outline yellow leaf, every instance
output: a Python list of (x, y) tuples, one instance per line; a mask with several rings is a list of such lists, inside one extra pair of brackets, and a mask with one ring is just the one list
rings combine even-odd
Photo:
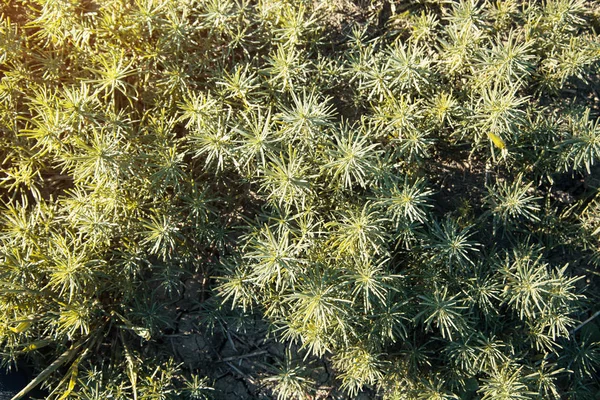
[(9, 327), (9, 329), (15, 333), (21, 333), (25, 331), (31, 326), (31, 322), (29, 321), (23, 321), (18, 324), (17, 327)]
[(496, 147), (502, 150), (504, 150), (506, 147), (505, 143), (502, 138), (495, 134), (491, 132), (488, 132), (488, 136), (493, 143)]
[(78, 372), (78, 366), (79, 364), (86, 354), (88, 349), (86, 349), (83, 354), (82, 354), (75, 360), (70, 368), (70, 378), (67, 389), (58, 400), (63, 400), (67, 398), (72, 392), (77, 382)]
[(35, 350), (43, 347), (49, 344), (50, 342), (46, 340), (42, 340), (40, 341), (36, 341), (31, 343), (25, 347), (23, 349), (24, 352), (27, 352)]

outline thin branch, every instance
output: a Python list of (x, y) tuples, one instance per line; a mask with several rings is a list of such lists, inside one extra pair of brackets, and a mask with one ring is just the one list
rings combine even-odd
[(227, 365), (238, 374), (248, 381), (254, 385), (257, 385), (256, 381), (251, 377), (243, 372), (239, 369), (229, 362), (226, 362)]
[(570, 334), (572, 335), (575, 333), (584, 326), (600, 315), (600, 311), (597, 311), (597, 312), (579, 325), (574, 329), (572, 330)]
[(34, 379), (24, 388), (14, 396), (11, 400), (18, 400), (22, 398), (44, 380), (64, 364), (70, 361), (77, 353), (85, 341), (84, 339), (77, 344), (72, 347), (66, 351), (61, 355), (51, 364), (45, 369)]
[(262, 355), (268, 353), (268, 351), (264, 350), (260, 350), (262, 351), (258, 351), (237, 356), (233, 356), (224, 358), (218, 362), (229, 362), (247, 358), (249, 358)]

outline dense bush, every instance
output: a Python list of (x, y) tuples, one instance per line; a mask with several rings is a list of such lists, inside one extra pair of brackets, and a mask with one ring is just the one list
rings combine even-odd
[[(331, 396), (356, 397), (361, 390), (383, 399), (598, 399), (600, 359), (598, 268), (600, 261), (600, 77), (600, 8), (593, 0), (370, 2), (266, 0), (1, 0), (0, 39), (0, 346), (5, 367), (24, 362), (37, 370), (32, 386), (43, 385), (52, 399), (122, 399), (223, 398), (208, 378), (180, 364), (168, 340), (182, 312), (190, 312), (206, 334), (229, 338), (253, 324), (267, 327), (259, 334), (283, 343), (286, 351), (264, 357), (261, 366), (251, 369), (229, 364), (239, 379), (265, 384), (262, 396), (283, 399), (325, 398), (314, 371), (318, 362), (330, 371)], [(175, 309), (191, 276), (202, 284), (188, 310)]]

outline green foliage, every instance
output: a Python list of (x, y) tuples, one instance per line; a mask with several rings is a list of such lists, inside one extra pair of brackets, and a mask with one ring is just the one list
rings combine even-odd
[(310, 393), (314, 392), (314, 383), (309, 375), (309, 371), (306, 365), (302, 365), (298, 360), (293, 360), (290, 352), (288, 351), (285, 356), (284, 362), (276, 368), (276, 373), (265, 380), (275, 384), (274, 390), (277, 395), (277, 400), (286, 399), (302, 400), (310, 398)]
[[(600, 254), (600, 124), (599, 120), (600, 14), (597, 5), (582, 0), (512, 1), (378, 1), (369, 2), (186, 0), (87, 1), (3, 0), (0, 4), (0, 348), (3, 367), (27, 362), (36, 374), (33, 384), (48, 389), (48, 398), (191, 399), (223, 398), (207, 374), (223, 368), (274, 399), (317, 398), (329, 386), (335, 396), (357, 397), (361, 391), (384, 399), (525, 399), (592, 398), (600, 389), (600, 343), (596, 334)], [(183, 313), (189, 313), (198, 329), (235, 347), (232, 337), (254, 323), (265, 327), (252, 342), (264, 359), (247, 368), (214, 348), (206, 371), (190, 368), (170, 341)], [(200, 279), (202, 288), (190, 295), (189, 280)], [(265, 346), (273, 340), (286, 351), (279, 353)]]

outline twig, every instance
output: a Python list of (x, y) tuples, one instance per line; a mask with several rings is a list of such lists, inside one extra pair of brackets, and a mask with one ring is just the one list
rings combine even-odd
[(22, 398), (29, 392), (64, 364), (68, 362), (76, 356), (78, 350), (80, 349), (84, 342), (84, 339), (77, 344), (74, 345), (69, 349), (62, 354), (25, 387), (20, 392), (13, 396), (11, 400), (18, 400)]
[(163, 334), (162, 337), (173, 338), (184, 337), (188, 337), (196, 335), (198, 335), (198, 333), (192, 332), (190, 332), (188, 333), (167, 334)]
[(600, 311), (597, 311), (596, 313), (583, 322), (581, 324), (571, 331), (571, 335), (578, 331), (578, 330), (591, 321), (600, 315)]
[(252, 378), (246, 374), (244, 373), (232, 364), (230, 362), (226, 362), (226, 363), (228, 366), (242, 377), (254, 385), (257, 385), (256, 381)]
[(219, 362), (228, 362), (235, 361), (241, 359), (253, 357), (261, 355), (268, 353), (268, 351), (264, 350), (260, 350), (262, 351), (258, 351), (251, 353), (245, 354), (237, 356), (232, 356), (221, 359)]
[(229, 331), (227, 330), (225, 330), (225, 335), (226, 333), (227, 338), (233, 349), (233, 350), (237, 352), (237, 349), (233, 341)]

